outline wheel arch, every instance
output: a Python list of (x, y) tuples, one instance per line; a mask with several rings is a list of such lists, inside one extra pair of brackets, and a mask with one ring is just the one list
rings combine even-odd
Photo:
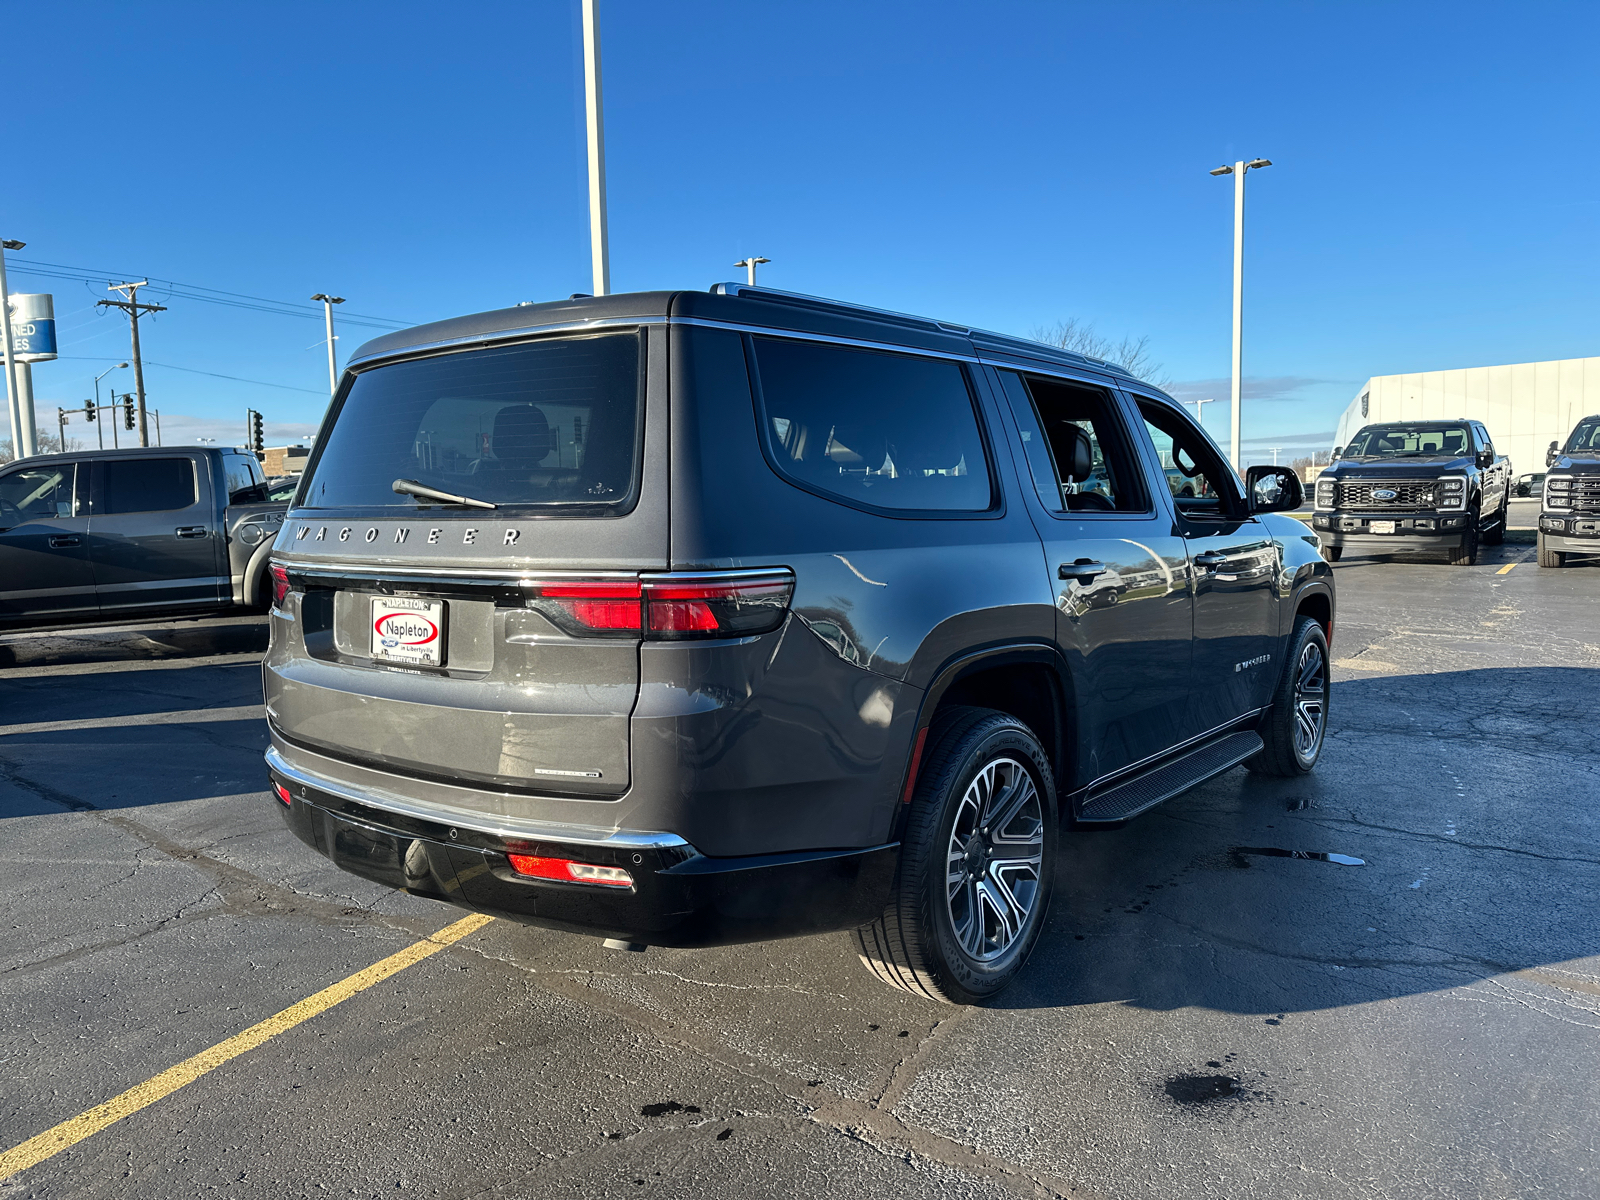
[[(1324, 634), (1331, 646), (1333, 636), (1335, 608), (1333, 590), (1321, 581), (1307, 584), (1296, 596), (1293, 613), (1296, 620), (1302, 615), (1310, 616), (1322, 626)], [(1290, 633), (1294, 626), (1291, 621)]]
[(942, 664), (923, 697), (902, 779), (900, 826), (918, 772), (925, 758), (927, 732), (939, 710), (954, 704), (990, 708), (1009, 714), (1029, 726), (1045, 750), (1056, 776), (1056, 808), (1061, 812), (1071, 785), (1067, 776), (1074, 739), (1074, 706), (1070, 672), (1058, 647), (1043, 643), (1017, 643), (982, 648), (965, 653)]

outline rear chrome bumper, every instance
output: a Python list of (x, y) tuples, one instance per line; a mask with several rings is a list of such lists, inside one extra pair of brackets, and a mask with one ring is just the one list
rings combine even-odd
[[(899, 844), (733, 858), (708, 858), (675, 834), (518, 822), (515, 832), (482, 820), (454, 825), (409, 810), (394, 798), (318, 777), (289, 763), (274, 749), (266, 753), (273, 782), (288, 792), (289, 802), (273, 799), (294, 835), (343, 869), (393, 888), (523, 923), (645, 944), (685, 947), (752, 942), (853, 928), (878, 916), (886, 905), (898, 860)], [(535, 879), (517, 874), (510, 866), (510, 853), (565, 858), (628, 870), (634, 882), (626, 889)]]

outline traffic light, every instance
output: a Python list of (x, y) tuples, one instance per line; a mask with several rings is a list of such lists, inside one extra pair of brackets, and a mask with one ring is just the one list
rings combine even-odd
[(251, 448), (259, 454), (264, 450), (263, 416), (260, 412), (251, 410), (250, 418), (251, 422), (250, 426)]
[(97, 419), (97, 410), (95, 400), (86, 400), (84, 409), (86, 422), (91, 423), (95, 423)]
[(131, 431), (136, 428), (134, 402), (134, 396), (130, 393), (122, 396), (125, 429)]

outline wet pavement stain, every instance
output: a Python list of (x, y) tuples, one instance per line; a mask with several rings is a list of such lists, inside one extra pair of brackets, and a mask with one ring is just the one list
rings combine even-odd
[(733, 1130), (731, 1129), (725, 1129), (718, 1134), (716, 1138), (717, 1141), (725, 1141), (731, 1138), (733, 1134)]
[(1167, 1080), (1164, 1089), (1167, 1095), (1177, 1103), (1187, 1105), (1198, 1105), (1238, 1095), (1241, 1090), (1240, 1082), (1231, 1076), (1215, 1075), (1182, 1074)]
[(1248, 859), (1252, 856), (1312, 860), (1352, 866), (1366, 866), (1365, 860), (1351, 856), (1335, 853), (1293, 850), (1271, 847), (1234, 847), (1229, 850), (1230, 865), (1236, 868), (1244, 869), (1250, 866)]
[(693, 1105), (688, 1105), (675, 1101), (668, 1101), (663, 1103), (649, 1104), (640, 1108), (640, 1116), (648, 1118), (655, 1118), (678, 1113), (698, 1114), (702, 1112), (700, 1107)]

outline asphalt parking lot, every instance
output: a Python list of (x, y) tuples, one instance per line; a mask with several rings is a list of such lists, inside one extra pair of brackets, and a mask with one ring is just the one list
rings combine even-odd
[[(462, 913), (339, 873), (287, 833), (264, 786), (259, 674), (265, 624), (251, 618), (0, 637), (0, 849), (10, 882), (0, 944), (0, 1176), (0, 1196), (674, 1196), (1471, 1197), (1600, 1195), (1600, 754), (1600, 559), (1553, 572), (1523, 543), (1486, 550), (1478, 567), (1351, 556), (1340, 564), (1330, 741), (1317, 773), (1297, 782), (1229, 774), (1119, 831), (1069, 837), (1048, 932), (1019, 984), (991, 1009), (944, 1008), (882, 989), (859, 964), (845, 935), (714, 951), (606, 952), (596, 940), (493, 923), (461, 928)], [(318, 1006), (174, 1077), (165, 1073), (319, 993)], [(112, 1123), (95, 1108), (159, 1076), (173, 1089)], [(408, 956), (384, 978), (350, 977), (395, 955)]]

